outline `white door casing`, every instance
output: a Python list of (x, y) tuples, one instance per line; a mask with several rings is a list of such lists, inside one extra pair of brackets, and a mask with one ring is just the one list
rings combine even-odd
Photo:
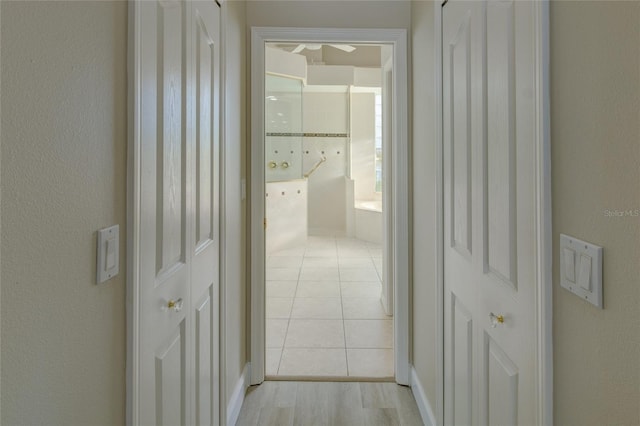
[(127, 422), (132, 425), (219, 424), (219, 213), (220, 55), (220, 10), (214, 2), (167, 1), (131, 1), (130, 6), (130, 67), (132, 122), (130, 129), (128, 218), (129, 230), (128, 323)]
[(551, 267), (547, 258), (550, 230), (548, 208), (548, 140), (544, 82), (540, 72), (545, 55), (540, 55), (540, 1), (498, 1), (468, 2), (451, 0), (443, 6), (442, 25), (444, 236), (444, 377), (445, 424), (527, 425), (549, 422), (549, 401), (542, 401), (541, 390), (548, 388), (549, 360), (543, 359), (548, 353), (550, 335), (540, 316), (551, 308), (546, 299), (548, 278), (541, 266)]
[[(392, 211), (393, 201), (393, 195), (386, 189), (391, 187), (391, 179), (387, 179), (392, 175), (393, 160), (393, 61), (391, 57), (383, 64), (382, 71), (382, 116), (383, 160), (382, 171), (383, 175), (382, 182), (383, 187), (382, 196), (382, 207), (383, 212), (387, 212)], [(392, 316), (394, 312), (394, 300), (393, 275), (393, 262), (390, 261), (393, 256), (392, 238), (393, 220), (392, 214), (383, 214), (384, 225), (383, 228), (383, 272), (381, 302), (387, 315)]]
[(385, 189), (386, 194), (392, 194), (391, 207), (384, 211), (392, 217), (392, 240), (385, 256), (394, 267), (385, 269), (385, 277), (391, 274), (393, 282), (394, 345), (395, 378), (399, 384), (409, 384), (409, 363), (410, 349), (409, 326), (409, 212), (408, 109), (407, 33), (405, 29), (353, 29), (253, 27), (252, 31), (251, 50), (251, 193), (251, 322), (250, 328), (251, 350), (251, 384), (259, 384), (264, 380), (265, 324), (265, 237), (263, 221), (265, 217), (264, 196), (264, 43), (269, 42), (337, 42), (389, 44), (393, 46), (393, 106), (392, 117), (393, 137), (390, 180), (391, 187)]

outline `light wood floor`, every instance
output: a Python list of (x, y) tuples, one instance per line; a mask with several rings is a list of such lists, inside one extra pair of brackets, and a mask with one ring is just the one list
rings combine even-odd
[(237, 426), (330, 426), (385, 426), (389, 425), (410, 426), (423, 425), (414, 397), (410, 388), (391, 383), (367, 382), (301, 382), (265, 381), (263, 384), (249, 388), (238, 419)]

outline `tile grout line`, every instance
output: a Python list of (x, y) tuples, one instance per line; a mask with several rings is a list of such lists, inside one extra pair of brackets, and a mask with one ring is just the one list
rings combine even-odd
[[(276, 376), (279, 375), (280, 368), (281, 366), (289, 330), (292, 313), (293, 307), (294, 306), (298, 288), (300, 276), (304, 259), (304, 251), (303, 253), (302, 260), (300, 264), (298, 274), (298, 278), (296, 281), (296, 285), (292, 301), (291, 309), (288, 316), (287, 321), (287, 325), (285, 333), (285, 337), (283, 343), (280, 357), (276, 371)], [(306, 253), (306, 246), (305, 251)]]
[(336, 242), (336, 249), (338, 265), (338, 274), (339, 282), (340, 300), (342, 315), (343, 334), (344, 342), (344, 352), (346, 367), (346, 377), (350, 377), (348, 356), (346, 338), (346, 328), (344, 312), (344, 308), (342, 290), (342, 283), (341, 270), (339, 266), (340, 264), (340, 253), (337, 246), (337, 240)]

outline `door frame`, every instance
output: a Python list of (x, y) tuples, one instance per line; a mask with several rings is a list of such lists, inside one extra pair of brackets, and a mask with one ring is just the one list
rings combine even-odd
[[(552, 290), (552, 247), (551, 162), (550, 131), (550, 83), (549, 70), (550, 66), (549, 23), (549, 0), (532, 0), (535, 5), (534, 27), (535, 53), (535, 138), (535, 181), (536, 227), (535, 231), (536, 247), (536, 337), (536, 375), (537, 379), (536, 410), (538, 417), (538, 424), (553, 425), (553, 351), (552, 328), (553, 323)], [(444, 180), (443, 117), (442, 113), (443, 97), (443, 53), (442, 18), (443, 8), (449, 0), (434, 2), (435, 78), (436, 106), (435, 111), (436, 125), (434, 130), (435, 134), (437, 162), (436, 171), (437, 192), (436, 207), (438, 228), (437, 233), (436, 273), (437, 279), (437, 335), (436, 348), (439, 368), (437, 380), (436, 415), (438, 424), (445, 424), (444, 411), (445, 399), (444, 354)]]
[(393, 59), (393, 136), (391, 170), (389, 193), (392, 197), (392, 237), (390, 244), (392, 254), (394, 298), (394, 362), (396, 383), (408, 385), (410, 381), (409, 358), (410, 354), (409, 253), (409, 191), (408, 90), (408, 62), (407, 31), (403, 29), (349, 29), (315, 28), (251, 27), (251, 153), (250, 212), (251, 303), (250, 339), (251, 385), (264, 382), (265, 344), (265, 240), (264, 226), (265, 212), (264, 189), (265, 185), (264, 168), (264, 98), (265, 42), (333, 42), (390, 44), (394, 46)]

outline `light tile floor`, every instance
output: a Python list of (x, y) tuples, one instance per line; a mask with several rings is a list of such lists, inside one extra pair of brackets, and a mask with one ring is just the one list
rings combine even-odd
[(266, 376), (280, 376), (393, 377), (392, 318), (386, 315), (380, 302), (382, 267), (382, 251), (380, 245), (349, 238), (319, 237), (309, 237), (306, 246), (280, 251), (269, 256), (266, 263)]

